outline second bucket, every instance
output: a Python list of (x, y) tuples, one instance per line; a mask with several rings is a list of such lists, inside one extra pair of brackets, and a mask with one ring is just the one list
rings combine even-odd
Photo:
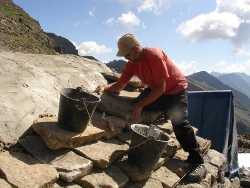
[(81, 132), (85, 130), (94, 112), (98, 102), (100, 102), (100, 98), (99, 98), (84, 91), (79, 87), (75, 89), (69, 88), (65, 88), (60, 91), (60, 99), (58, 117), (58, 125), (68, 130), (77, 132)]
[(155, 139), (151, 137), (147, 138), (146, 136), (148, 132), (150, 126), (138, 124), (132, 124), (131, 127), (133, 132), (132, 135), (130, 147), (128, 155), (128, 162), (140, 168), (141, 170), (146, 171), (152, 171), (162, 155), (167, 145), (171, 140), (171, 138), (169, 134), (163, 132), (160, 136), (160, 138), (156, 140)]

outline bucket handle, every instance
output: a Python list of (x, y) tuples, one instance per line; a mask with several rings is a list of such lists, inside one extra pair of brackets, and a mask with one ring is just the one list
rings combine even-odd
[[(83, 105), (75, 106), (79, 109), (77, 110), (81, 110), (86, 109), (87, 115), (88, 113), (89, 121), (91, 121), (91, 117), (87, 107), (88, 106), (85, 101), (86, 101), (86, 98), (82, 98)], [(78, 92), (83, 91), (83, 88), (81, 87), (76, 87), (76, 89)], [(86, 90), (85, 88), (84, 90)]]

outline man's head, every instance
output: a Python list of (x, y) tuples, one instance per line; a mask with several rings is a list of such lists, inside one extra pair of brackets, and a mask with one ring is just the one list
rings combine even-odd
[(139, 41), (133, 34), (129, 33), (123, 36), (119, 39), (117, 45), (118, 43), (118, 51), (116, 55), (119, 56), (124, 56), (126, 59), (126, 55), (128, 55), (136, 46), (140, 46), (140, 42)]

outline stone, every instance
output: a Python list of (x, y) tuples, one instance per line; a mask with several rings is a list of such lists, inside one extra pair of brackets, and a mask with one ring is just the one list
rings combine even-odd
[(149, 124), (154, 124), (154, 123), (159, 117), (163, 115), (163, 112), (159, 111), (142, 111), (141, 116), (145, 117), (144, 118), (142, 122), (142, 123)]
[[(137, 88), (142, 88), (146, 86), (143, 83), (138, 77), (134, 76), (133, 76), (129, 82), (130, 85)], [(116, 72), (106, 72), (108, 73), (104, 73), (103, 76), (107, 79), (111, 79), (109, 80), (115, 81), (119, 80), (121, 74)]]
[[(100, 98), (101, 98), (101, 102), (98, 103), (96, 109), (97, 110), (103, 112), (105, 112), (106, 115), (110, 115), (115, 116), (122, 119), (122, 120), (126, 121), (130, 119), (131, 115), (131, 105), (128, 103), (124, 101), (121, 101), (115, 98), (110, 95), (106, 94), (108, 93), (103, 93)], [(118, 104), (120, 105), (117, 105)]]
[(152, 170), (147, 170), (141, 169), (129, 162), (127, 158), (124, 159), (119, 161), (118, 160), (117, 166), (119, 166), (123, 172), (127, 175), (130, 180), (135, 181), (139, 181), (147, 179), (151, 176)]
[(126, 144), (114, 138), (107, 140), (102, 138), (97, 141), (80, 146), (77, 147), (73, 149), (76, 152), (92, 161), (94, 165), (94, 167), (102, 168), (106, 168), (118, 158), (126, 153), (129, 148), (130, 147)]
[(124, 132), (116, 137), (116, 138), (121, 141), (129, 145), (131, 144), (131, 140), (133, 132), (134, 131), (128, 130), (124, 130), (126, 131), (122, 131)]
[[(122, 134), (122, 132), (125, 127), (125, 121), (121, 119), (114, 116), (105, 115), (105, 119), (102, 118), (103, 115), (104, 114), (98, 111), (95, 111), (93, 115), (91, 120), (91, 124), (95, 127), (96, 127), (104, 131), (104, 138), (109, 139), (117, 136), (121, 134)], [(108, 125), (108, 121), (113, 125), (114, 129), (113, 131), (110, 129)]]
[(185, 152), (183, 149), (179, 149), (178, 151), (177, 149), (176, 155), (175, 153), (174, 158), (179, 159), (183, 161), (187, 160), (189, 154), (187, 153), (189, 152)]
[(162, 166), (162, 167), (158, 169), (152, 173), (151, 178), (152, 178), (161, 182), (163, 186), (163, 188), (171, 188), (175, 186), (179, 181), (180, 179), (176, 174), (172, 172), (164, 166)]
[(218, 170), (221, 170), (226, 162), (227, 161), (225, 156), (217, 151), (213, 149), (210, 149), (204, 157), (205, 162), (207, 162), (218, 168)]
[(24, 147), (27, 152), (33, 156), (38, 160), (43, 163), (46, 163), (51, 165), (58, 171), (60, 178), (68, 182), (72, 182), (74, 180), (84, 176), (90, 173), (92, 169), (93, 165), (92, 161), (89, 160), (83, 157), (76, 154), (70, 150), (68, 149), (63, 149), (53, 150), (47, 147), (47, 146), (40, 136), (28, 136), (18, 141), (20, 142), (18, 143), (23, 147)]
[(133, 181), (129, 182), (126, 186), (126, 188), (143, 188), (141, 187), (146, 188), (163, 188), (163, 187), (160, 181), (150, 178), (145, 180), (139, 181)]
[(97, 140), (103, 136), (104, 135), (104, 131), (97, 128), (91, 125), (91, 126), (88, 125), (86, 129), (82, 132), (72, 132), (58, 126), (57, 122), (57, 118), (53, 117), (42, 117), (44, 118), (39, 118), (35, 120), (32, 126), (33, 130), (39, 134), (45, 142), (48, 147), (54, 150), (62, 148), (74, 148), (80, 145), (88, 143)]
[(199, 143), (201, 152), (204, 153), (205, 153), (210, 149), (211, 145), (211, 141), (198, 136), (196, 136), (197, 142)]
[(50, 165), (46, 164), (42, 164), (37, 160), (28, 155), (22, 153), (14, 152), (9, 152), (5, 151), (5, 152), (0, 153), (0, 159), (1, 163), (0, 168), (1, 174), (1, 178), (3, 178), (10, 184), (15, 187), (25, 187), (29, 188), (38, 187), (48, 187), (52, 185), (56, 182), (59, 177), (59, 175), (55, 168), (54, 168)]
[(12, 186), (3, 179), (0, 178), (0, 187), (3, 188), (12, 188)]
[(173, 138), (172, 141), (170, 141), (168, 142), (164, 152), (164, 156), (171, 158), (175, 155), (178, 149), (178, 146), (176, 141), (175, 143)]
[(172, 125), (171, 120), (168, 120), (162, 119), (160, 120), (155, 122), (154, 125), (156, 125), (157, 128), (169, 134), (171, 134), (173, 132), (173, 128)]
[(182, 160), (173, 158), (171, 159), (169, 159), (164, 165), (165, 167), (176, 174), (181, 178), (181, 177), (185, 176), (189, 169), (189, 164), (186, 162)]
[(127, 176), (120, 170), (120, 168), (114, 165), (111, 165), (105, 169), (100, 169), (94, 168), (92, 173), (89, 175), (87, 175), (75, 181), (76, 182), (83, 187), (118, 187), (124, 187), (127, 183), (129, 180)]
[(132, 92), (134, 91), (129, 91), (123, 90), (118, 93), (111, 94), (112, 96), (122, 101), (124, 101), (130, 104), (133, 104), (134, 99), (138, 97), (141, 92), (136, 91)]

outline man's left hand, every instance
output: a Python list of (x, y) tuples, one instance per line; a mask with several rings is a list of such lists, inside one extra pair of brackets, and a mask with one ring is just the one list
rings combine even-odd
[(137, 103), (133, 104), (132, 106), (131, 119), (133, 119), (137, 118), (141, 115), (142, 109), (142, 107)]

